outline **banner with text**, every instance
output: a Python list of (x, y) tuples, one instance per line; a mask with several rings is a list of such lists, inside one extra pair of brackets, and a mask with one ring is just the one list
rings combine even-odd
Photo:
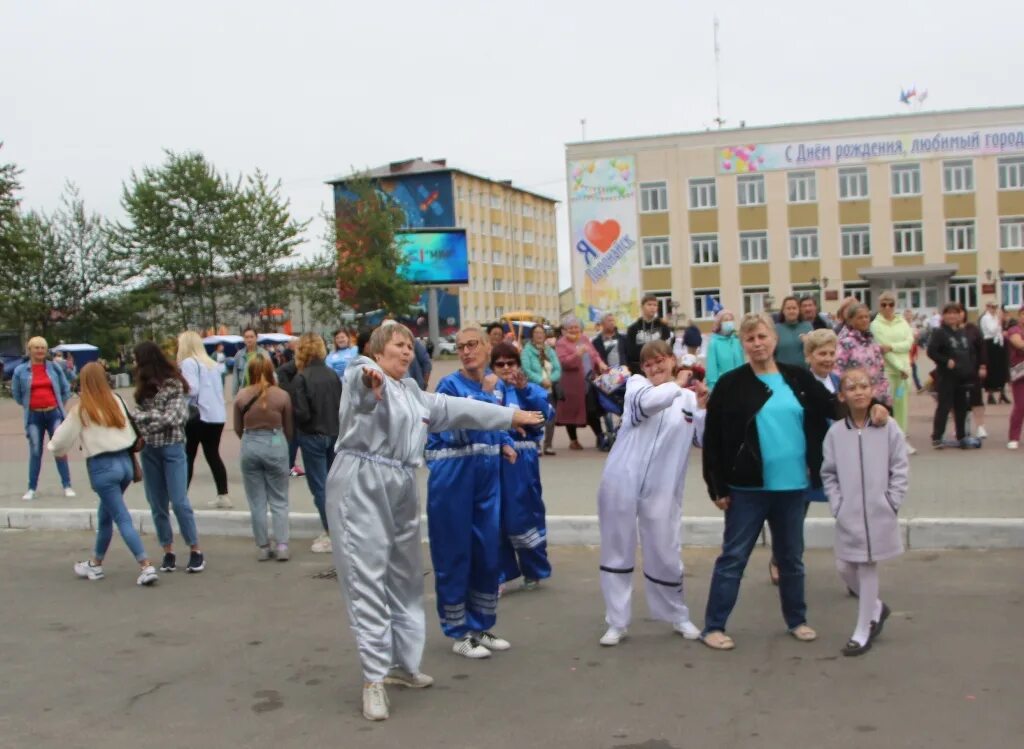
[(964, 157), (1024, 153), (1024, 125), (1008, 125), (984, 129), (954, 130), (904, 135), (889, 135), (796, 142), (739, 145), (721, 148), (718, 155), (718, 173), (723, 174), (741, 174), (758, 172), (855, 164), (878, 161), (912, 160), (930, 157)]
[(568, 168), (573, 285), (575, 294), (575, 311), (585, 328), (610, 311), (614, 314), (623, 329), (639, 315), (640, 269), (637, 222), (635, 159), (631, 156), (570, 162)]

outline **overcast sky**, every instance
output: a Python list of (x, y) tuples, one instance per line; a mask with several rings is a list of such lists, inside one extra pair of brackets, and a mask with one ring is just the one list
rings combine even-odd
[[(297, 218), (312, 218), (331, 203), (326, 179), (356, 168), (412, 157), (447, 157), (450, 164), (565, 200), (564, 143), (580, 140), (580, 118), (586, 118), (588, 139), (705, 129), (716, 115), (712, 15), (720, 17), (722, 115), (734, 126), (900, 113), (899, 89), (913, 85), (930, 90), (927, 110), (1024, 104), (1024, 57), (1021, 53), (1024, 1), (989, 0), (985, 3), (791, 0), (722, 2), (587, 0), (324, 2), (150, 2), (0, 0), (0, 41), (5, 71), (0, 90), (0, 160), (21, 166), (26, 208), (54, 209), (65, 179), (78, 183), (89, 208), (119, 219), (121, 186), (132, 170), (162, 162), (162, 149), (202, 151), (219, 169), (235, 174), (261, 168), (281, 182)], [(569, 285), (567, 219), (564, 203), (559, 213), (561, 285)]]

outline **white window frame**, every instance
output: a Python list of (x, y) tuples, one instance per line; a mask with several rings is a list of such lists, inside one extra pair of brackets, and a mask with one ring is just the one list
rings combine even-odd
[(532, 244), (535, 240), (535, 236), (533, 230), (523, 230), (522, 237), (522, 242)]
[(757, 313), (765, 311), (768, 311), (767, 298), (770, 294), (769, 288), (763, 287), (751, 287), (742, 289), (742, 294), (743, 314)]
[(691, 236), (691, 265), (698, 266), (717, 265), (720, 260), (718, 234), (696, 234)]
[(690, 210), (708, 210), (717, 208), (717, 187), (715, 178), (691, 178), (688, 183), (689, 203)]
[(760, 174), (752, 175), (751, 174), (737, 176), (737, 202), (739, 206), (751, 206), (764, 205), (766, 202), (766, 192), (764, 175)]
[(817, 202), (816, 185), (816, 175), (814, 171), (800, 171), (787, 173), (787, 202), (790, 204), (813, 203)]
[(766, 231), (751, 231), (747, 232), (740, 232), (739, 237), (740, 263), (764, 263), (769, 261), (769, 254), (768, 235)]
[(491, 194), (489, 197), (490, 207), (491, 209), (500, 210), (503, 206), (503, 202), (501, 196)]
[(864, 200), (869, 198), (869, 192), (868, 172), (866, 167), (845, 167), (838, 170), (839, 201)]
[(919, 163), (903, 163), (890, 166), (890, 173), (891, 195), (895, 197), (921, 196), (921, 168)]
[(948, 220), (945, 225), (945, 248), (947, 253), (976, 252), (976, 233), (975, 222), (972, 218), (967, 220)]
[(898, 222), (893, 224), (893, 254), (902, 256), (923, 254), (924, 250), (923, 243), (923, 225), (921, 221), (915, 222)]
[(944, 161), (942, 165), (943, 173), (943, 194), (951, 194), (971, 193), (975, 191), (974, 183), (973, 160), (960, 160)]
[(503, 291), (502, 284), (503, 286), (503, 279), (499, 278), (494, 278), (492, 281), (492, 291)]
[(848, 258), (866, 257), (871, 255), (870, 225), (849, 225), (841, 227), (841, 257)]
[(998, 189), (1001, 191), (1014, 190), (1024, 190), (1024, 156), (1011, 156), (998, 158)]
[(500, 265), (504, 263), (504, 259), (502, 251), (491, 251), (491, 263), (495, 265)]
[(503, 229), (501, 224), (495, 222), (491, 222), (490, 231), (490, 236), (499, 238), (503, 236)]
[(966, 309), (978, 309), (978, 286), (976, 277), (955, 277), (950, 279), (947, 288), (947, 300), (951, 302), (958, 302)]
[(1020, 216), (1016, 217), (1004, 217), (999, 219), (999, 250), (1017, 250), (1024, 249), (1024, 217)]
[(643, 295), (651, 295), (655, 296), (658, 302), (658, 306), (657, 319), (669, 320), (672, 315), (672, 292), (669, 290), (649, 290), (643, 292)]
[(504, 314), (504, 306), (500, 305), (496, 305), (494, 308), (494, 319), (500, 319)]
[(1000, 303), (1004, 305), (1008, 308), (1019, 309), (1024, 308), (1024, 275), (1007, 275), (1001, 281), (1001, 285)]
[(820, 255), (818, 228), (801, 228), (789, 230), (789, 260), (803, 260), (818, 259)]
[(641, 213), (660, 213), (668, 211), (667, 182), (663, 181), (656, 182), (640, 183), (639, 188), (640, 201), (641, 205), (640, 210)]
[(721, 293), (720, 288), (707, 288), (703, 289), (693, 289), (692, 293), (693, 311), (693, 320), (709, 320), (714, 318), (714, 315), (710, 314), (704, 308), (704, 299), (709, 294), (721, 303)]
[(642, 239), (642, 254), (641, 256), (643, 268), (664, 268), (671, 267), (670, 239), (666, 236), (659, 237), (646, 237)]
[(842, 294), (844, 298), (849, 297), (854, 297), (861, 303), (872, 307), (872, 296), (870, 283), (866, 282), (851, 282), (843, 285)]

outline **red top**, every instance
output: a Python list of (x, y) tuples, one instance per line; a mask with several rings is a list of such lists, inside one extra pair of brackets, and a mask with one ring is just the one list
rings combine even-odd
[(54, 408), (58, 405), (52, 382), (47, 372), (46, 364), (32, 364), (31, 393), (29, 407), (33, 410), (41, 410)]

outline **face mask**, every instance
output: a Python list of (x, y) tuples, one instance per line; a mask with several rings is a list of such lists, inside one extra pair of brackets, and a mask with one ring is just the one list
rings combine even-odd
[(724, 335), (728, 335), (732, 334), (735, 330), (735, 323), (730, 320), (728, 321), (724, 321), (721, 325), (721, 331)]

